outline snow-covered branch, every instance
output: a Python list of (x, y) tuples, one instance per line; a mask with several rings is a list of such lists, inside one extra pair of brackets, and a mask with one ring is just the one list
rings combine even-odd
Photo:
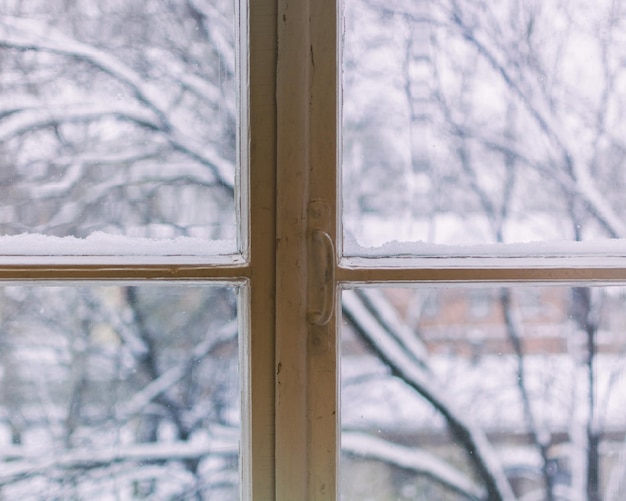
[(238, 454), (239, 446), (237, 442), (230, 440), (227, 433), (226, 440), (217, 437), (207, 442), (197, 443), (190, 442), (146, 443), (99, 448), (71, 449), (65, 452), (43, 455), (39, 452), (23, 447), (13, 446), (0, 451), (0, 457), (6, 461), (0, 465), (0, 486), (26, 478), (44, 474), (53, 469), (87, 469), (107, 467), (114, 463), (124, 462), (181, 461), (191, 459), (197, 459), (209, 456), (232, 456)]
[(103, 119), (107, 117), (111, 117), (130, 122), (149, 129), (158, 130), (158, 124), (149, 113), (142, 109), (126, 105), (100, 104), (87, 103), (83, 105), (67, 103), (57, 107), (35, 107), (12, 110), (12, 114), (0, 123), (0, 142), (5, 142), (12, 138), (35, 130), (57, 125), (71, 123), (86, 123)]
[[(463, 37), (477, 50), (499, 75), (514, 95), (518, 97), (538, 125), (543, 134), (553, 142), (561, 158), (561, 170), (565, 170), (571, 180), (570, 193), (581, 197), (589, 210), (606, 229), (612, 239), (626, 236), (626, 226), (598, 188), (596, 181), (591, 174), (585, 160), (574, 157), (574, 147), (569, 143), (573, 139), (568, 136), (564, 124), (564, 120), (546, 101), (544, 92), (538, 88), (526, 89), (531, 81), (535, 87), (539, 79), (531, 79), (523, 72), (515, 72), (504, 62), (500, 61), (495, 52), (463, 18), (462, 10), (457, 2), (452, 2), (455, 6), (450, 22), (459, 29)], [(557, 163), (551, 174), (558, 178), (561, 174)], [(504, 56), (510, 59), (510, 53)]]
[(134, 415), (139, 413), (157, 397), (167, 391), (188, 374), (193, 365), (207, 356), (215, 349), (225, 342), (231, 341), (237, 336), (238, 330), (238, 325), (237, 321), (233, 321), (228, 324), (201, 343), (195, 346), (189, 355), (188, 359), (171, 368), (137, 392), (132, 397), (128, 402), (118, 404), (116, 413), (118, 420), (125, 420)]
[(386, 329), (380, 327), (380, 325), (356, 292), (348, 290), (343, 293), (343, 310), (360, 334), (376, 354), (389, 366), (393, 373), (421, 395), (441, 413), (452, 433), (463, 446), (485, 485), (490, 500), (515, 500), (514, 496), (500, 462), (483, 432), (466, 419), (462, 411), (456, 408), (453, 402), (448, 401), (445, 389), (439, 385), (431, 372), (426, 370), (418, 364)]
[(510, 288), (501, 288), (499, 296), (500, 304), (502, 308), (503, 315), (508, 337), (512, 345), (517, 358), (517, 376), (516, 381), (523, 407), (525, 422), (542, 459), (542, 472), (545, 485), (546, 497), (549, 501), (554, 499), (554, 471), (550, 467), (548, 453), (548, 449), (550, 445), (550, 434), (536, 418), (532, 407), (524, 361), (524, 356), (522, 342), (522, 324), (514, 308)]
[(135, 72), (112, 55), (108, 53), (69, 37), (48, 24), (36, 20), (9, 16), (0, 16), (0, 47), (10, 48), (22, 50), (45, 51), (88, 62), (131, 88), (139, 101), (147, 106), (159, 118), (161, 127), (168, 128), (168, 121), (163, 111), (166, 107), (159, 92), (148, 84)]
[(359, 457), (381, 461), (425, 476), (455, 492), (471, 500), (479, 501), (485, 499), (486, 494), (484, 490), (475, 485), (473, 481), (448, 463), (429, 453), (418, 448), (403, 446), (369, 434), (343, 430), (342, 435), (342, 452)]
[(411, 356), (415, 362), (428, 371), (428, 355), (426, 347), (419, 338), (402, 320), (399, 316), (397, 310), (392, 306), (384, 295), (379, 289), (373, 288), (362, 288), (356, 292), (383, 329), (385, 329), (389, 334), (394, 336), (397, 341), (406, 351), (407, 355)]
[(117, 110), (85, 110), (77, 109), (73, 111), (67, 104), (59, 106), (60, 110), (70, 108), (66, 115), (56, 110), (41, 110), (35, 117), (25, 109), (26, 117), (20, 118), (21, 113), (15, 110), (7, 110), (11, 116), (19, 115), (14, 120), (17, 124), (7, 126), (7, 130), (0, 134), (0, 140), (6, 140), (12, 132), (18, 134), (26, 132), (31, 129), (69, 121), (85, 121), (94, 120), (105, 114), (132, 121), (138, 124), (161, 133), (175, 149), (187, 155), (212, 170), (216, 178), (225, 189), (232, 191), (234, 183), (234, 170), (231, 161), (223, 158), (216, 148), (205, 142), (199, 142), (187, 133), (179, 129), (170, 118), (169, 101), (163, 98), (163, 92), (145, 80), (138, 74), (114, 56), (106, 52), (68, 37), (53, 27), (39, 21), (8, 16), (0, 16), (0, 47), (10, 48), (25, 51), (37, 51), (48, 52), (85, 62), (102, 71), (131, 89), (139, 105), (145, 109), (142, 113), (128, 111), (127, 106)]

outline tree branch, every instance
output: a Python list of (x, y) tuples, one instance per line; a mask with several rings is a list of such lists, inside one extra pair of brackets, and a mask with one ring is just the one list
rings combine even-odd
[(425, 451), (415, 448), (409, 448), (362, 432), (342, 431), (341, 444), (343, 452), (354, 456), (381, 461), (416, 473), (427, 477), (447, 488), (471, 500), (480, 501), (485, 498), (486, 493), (476, 485), (465, 475), (437, 457)]

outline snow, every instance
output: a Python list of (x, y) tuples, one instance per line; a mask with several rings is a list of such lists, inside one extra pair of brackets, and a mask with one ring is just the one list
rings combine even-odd
[[(438, 216), (436, 222), (439, 232), (436, 242), (424, 240), (420, 237), (426, 234), (424, 227), (430, 222), (399, 218), (390, 221), (382, 215), (362, 214), (355, 218), (344, 218), (343, 255), (358, 266), (360, 258), (429, 258), (431, 265), (434, 258), (442, 258), (441, 266), (455, 266), (453, 259), (478, 258), (490, 258), (490, 265), (499, 265), (493, 260), (514, 258), (518, 261), (515, 265), (525, 265), (520, 259), (537, 259), (526, 264), (540, 267), (542, 258), (576, 258), (583, 265), (594, 265), (594, 260), (609, 258), (626, 258), (626, 238), (599, 238), (576, 241), (555, 238), (546, 240), (546, 235), (557, 234), (550, 225), (550, 221), (537, 215), (515, 223), (514, 239), (506, 243), (491, 243), (488, 236), (487, 221), (483, 218), (472, 218), (459, 215)], [(391, 261), (383, 263), (377, 260), (377, 264), (395, 266)], [(469, 232), (472, 238), (469, 242), (466, 236)]]
[(345, 431), (342, 435), (342, 450), (346, 453), (354, 454), (361, 457), (372, 458), (383, 461), (389, 461), (399, 466), (433, 478), (454, 490), (472, 499), (478, 500), (484, 498), (484, 491), (476, 486), (463, 474), (453, 468), (450, 464), (423, 450), (402, 446), (365, 433)]
[(121, 235), (116, 235), (99, 232), (95, 232), (84, 238), (79, 238), (71, 236), (61, 237), (27, 233), (11, 236), (0, 236), (0, 258), (13, 256), (18, 257), (27, 256), (81, 256), (85, 257), (110, 256), (136, 257), (150, 256), (154, 257), (177, 256), (196, 256), (200, 257), (229, 256), (235, 254), (237, 247), (236, 240), (211, 240), (187, 237), (180, 237), (169, 239), (132, 238)]
[(626, 265), (626, 239), (613, 239), (578, 241), (542, 241), (514, 243), (501, 243), (466, 245), (457, 245), (437, 244), (420, 241), (389, 241), (381, 245), (368, 247), (362, 246), (355, 240), (348, 236), (344, 241), (342, 266), (349, 267), (375, 266), (380, 267), (406, 267), (421, 266), (429, 268), (438, 267), (464, 267), (487, 266), (497, 268), (514, 266), (539, 268), (544, 267), (622, 267)]
[(59, 107), (43, 106), (36, 108), (23, 108), (2, 122), (0, 130), (0, 141), (6, 141), (13, 137), (18, 136), (28, 131), (55, 123), (68, 122), (87, 122), (100, 117), (114, 116), (137, 123), (156, 128), (158, 126), (151, 114), (138, 107), (113, 103), (109, 104), (75, 103), (67, 103)]
[(441, 244), (415, 239), (408, 233), (405, 239), (394, 239), (392, 235), (399, 235), (398, 228), (402, 223), (390, 223), (374, 216), (362, 220), (363, 227), (358, 239), (354, 238), (349, 232), (344, 236), (343, 249), (345, 256), (371, 257), (403, 256), (436, 257), (516, 257), (539, 256), (555, 257), (576, 256), (592, 256), (597, 255), (613, 257), (626, 257), (626, 238), (599, 239), (580, 241), (563, 240), (541, 241), (532, 232), (528, 233), (525, 241), (510, 243)]
[[(113, 55), (69, 37), (47, 24), (33, 19), (27, 19), (10, 16), (0, 16), (0, 45), (7, 47), (15, 47), (23, 50), (34, 49), (67, 56), (86, 61), (125, 85), (134, 93), (139, 104), (144, 108), (139, 115), (121, 113), (121, 116), (142, 123), (146, 123), (162, 131), (174, 147), (210, 167), (218, 180), (225, 186), (234, 186), (235, 178), (231, 162), (223, 158), (217, 150), (205, 141), (193, 139), (185, 129), (178, 130), (169, 119), (168, 104), (164, 95), (157, 86), (145, 81), (142, 77)], [(9, 129), (8, 133), (15, 134), (14, 129)], [(17, 121), (21, 122), (21, 117), (17, 117)]]
[[(86, 474), (78, 488), (82, 490), (95, 490), (87, 498), (101, 497), (102, 493), (102, 480), (114, 480), (116, 490), (121, 488), (124, 474), (129, 476), (127, 485), (131, 486), (141, 478), (154, 479), (168, 479), (160, 484), (159, 488), (180, 488), (180, 484), (192, 483), (194, 479), (190, 473), (170, 461), (211, 457), (215, 458), (235, 456), (239, 453), (238, 432), (234, 438), (233, 433), (218, 431), (216, 436), (202, 442), (180, 442), (142, 443), (93, 448), (76, 448), (61, 452), (53, 449), (45, 452), (18, 446), (9, 446), (0, 453), (0, 457), (11, 460), (0, 463), (0, 480), (3, 484), (19, 489), (19, 480), (27, 479), (26, 490), (31, 493), (37, 489), (29, 490), (36, 485), (37, 476), (44, 477), (57, 469), (85, 468)], [(104, 479), (90, 478), (88, 473), (97, 466), (107, 467), (103, 471)], [(167, 461), (158, 467), (152, 467), (150, 462)], [(122, 463), (121, 471), (117, 472), (116, 463)], [(56, 487), (53, 483), (46, 486), (46, 490)], [(213, 476), (218, 472), (211, 472)]]
[[(351, 321), (374, 346), (375, 355), (349, 351), (341, 357), (342, 388), (341, 397), (342, 446), (345, 454), (392, 464), (418, 472), (420, 461), (412, 452), (427, 447), (431, 436), (435, 445), (446, 440), (446, 421), (461, 419), (478, 441), (482, 437), (474, 431), (481, 430), (493, 446), (496, 459), (506, 471), (540, 471), (542, 462), (527, 422), (518, 386), (518, 360), (515, 354), (493, 352), (476, 357), (455, 354), (454, 349), (447, 353), (434, 352), (425, 360), (408, 367), (411, 351), (400, 352), (403, 337), (387, 314), (384, 295), (371, 293), (370, 289), (344, 291), (344, 310)], [(586, 478), (586, 427), (590, 419), (587, 397), (587, 367), (571, 352), (537, 352), (524, 354), (524, 381), (536, 427), (555, 437), (569, 436), (571, 440), (562, 446), (556, 437), (550, 455), (570, 459), (574, 478)], [(593, 420), (604, 435), (603, 444), (618, 447), (619, 463), (611, 474), (612, 496), (621, 491), (626, 445), (612, 442), (623, 434), (625, 420), (623, 410), (626, 404), (626, 382), (623, 354), (599, 349), (594, 366), (594, 388), (597, 401)], [(597, 339), (607, 338), (609, 332), (599, 331)], [(576, 483), (572, 490), (585, 491)], [(442, 416), (446, 411), (452, 413), (446, 420)], [(427, 370), (431, 377), (427, 380), (423, 377)], [(459, 448), (457, 439), (450, 447)], [(487, 457), (491, 465), (494, 458)]]
[(464, 443), (465, 448), (477, 452), (473, 457), (474, 464), (484, 475), (483, 479), (493, 490), (498, 492), (503, 500), (512, 500), (514, 497), (497, 457), (483, 430), (477, 427), (441, 384), (435, 379), (430, 371), (414, 363), (414, 359), (403, 347), (399, 339), (386, 331), (380, 331), (374, 334), (378, 322), (359, 299), (356, 291), (344, 291), (342, 299), (345, 313), (356, 323), (361, 325), (362, 332), (368, 337), (371, 344), (376, 346), (379, 355), (408, 385), (418, 392), (426, 399), (445, 417), (451, 429), (456, 430), (456, 438)]
[(137, 414), (150, 404), (156, 396), (168, 390), (177, 382), (189, 374), (190, 366), (198, 360), (202, 360), (217, 345), (236, 336), (238, 331), (238, 321), (233, 321), (222, 329), (218, 337), (207, 338), (204, 342), (193, 348), (193, 357), (189, 360), (171, 368), (156, 379), (147, 384), (144, 388), (134, 394), (130, 400), (122, 405), (118, 406), (118, 419), (126, 419), (130, 416)]

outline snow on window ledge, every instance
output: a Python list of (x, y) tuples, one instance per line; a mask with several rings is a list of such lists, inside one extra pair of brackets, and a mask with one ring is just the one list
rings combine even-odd
[(419, 242), (390, 242), (378, 247), (361, 247), (353, 241), (344, 242), (344, 258), (342, 265), (346, 267), (390, 267), (417, 266), (429, 268), (448, 267), (503, 267), (507, 266), (522, 267), (553, 267), (557, 266), (576, 267), (626, 267), (626, 239), (605, 239), (603, 240), (535, 242), (501, 244), (503, 243), (472, 245), (448, 245)]
[(149, 264), (161, 262), (209, 262), (218, 264), (242, 262), (237, 255), (237, 244), (235, 240), (212, 240), (188, 237), (180, 237), (169, 239), (136, 238), (99, 232), (95, 232), (84, 239), (71, 236), (60, 237), (28, 233), (11, 236), (0, 236), (0, 261), (9, 263), (24, 262), (45, 262), (50, 260), (75, 263), (103, 262), (116, 262), (123, 258), (128, 261)]

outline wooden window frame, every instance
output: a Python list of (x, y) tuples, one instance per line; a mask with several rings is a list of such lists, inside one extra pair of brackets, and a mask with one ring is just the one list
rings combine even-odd
[[(276, 498), (284, 501), (299, 499), (332, 501), (338, 498), (339, 418), (338, 373), (340, 292), (342, 288), (364, 285), (380, 285), (555, 284), (609, 284), (626, 282), (626, 258), (618, 256), (584, 256), (507, 258), (503, 256), (443, 258), (346, 258), (342, 256), (341, 204), (339, 166), (340, 72), (341, 0), (279, 0), (278, 28), (277, 105), (277, 182), (278, 204), (277, 210), (276, 357)], [(316, 211), (310, 209), (318, 203), (327, 208), (329, 216), (325, 226), (335, 251), (330, 287), (336, 290), (334, 314), (326, 325), (315, 325), (306, 319), (319, 300), (318, 283), (320, 268), (311, 263), (318, 260), (314, 239)]]
[[(63, 257), (40, 260), (0, 257), (0, 280), (25, 282), (136, 281), (232, 281), (246, 284), (241, 311), (245, 331), (242, 364), (242, 499), (260, 501), (336, 500), (338, 496), (338, 462), (339, 452), (338, 337), (341, 288), (364, 284), (398, 284), (609, 283), (626, 282), (625, 258), (548, 258), (520, 261), (514, 258), (445, 260), (342, 258), (338, 160), (338, 135), (340, 92), (338, 78), (339, 0), (250, 0), (245, 8), (238, 9), (240, 54), (242, 126), (240, 162), (241, 224), (242, 257), (226, 263), (180, 263), (163, 259), (157, 264), (139, 263), (119, 257), (104, 264), (71, 264)], [(324, 311), (325, 322), (314, 321), (320, 310)]]

